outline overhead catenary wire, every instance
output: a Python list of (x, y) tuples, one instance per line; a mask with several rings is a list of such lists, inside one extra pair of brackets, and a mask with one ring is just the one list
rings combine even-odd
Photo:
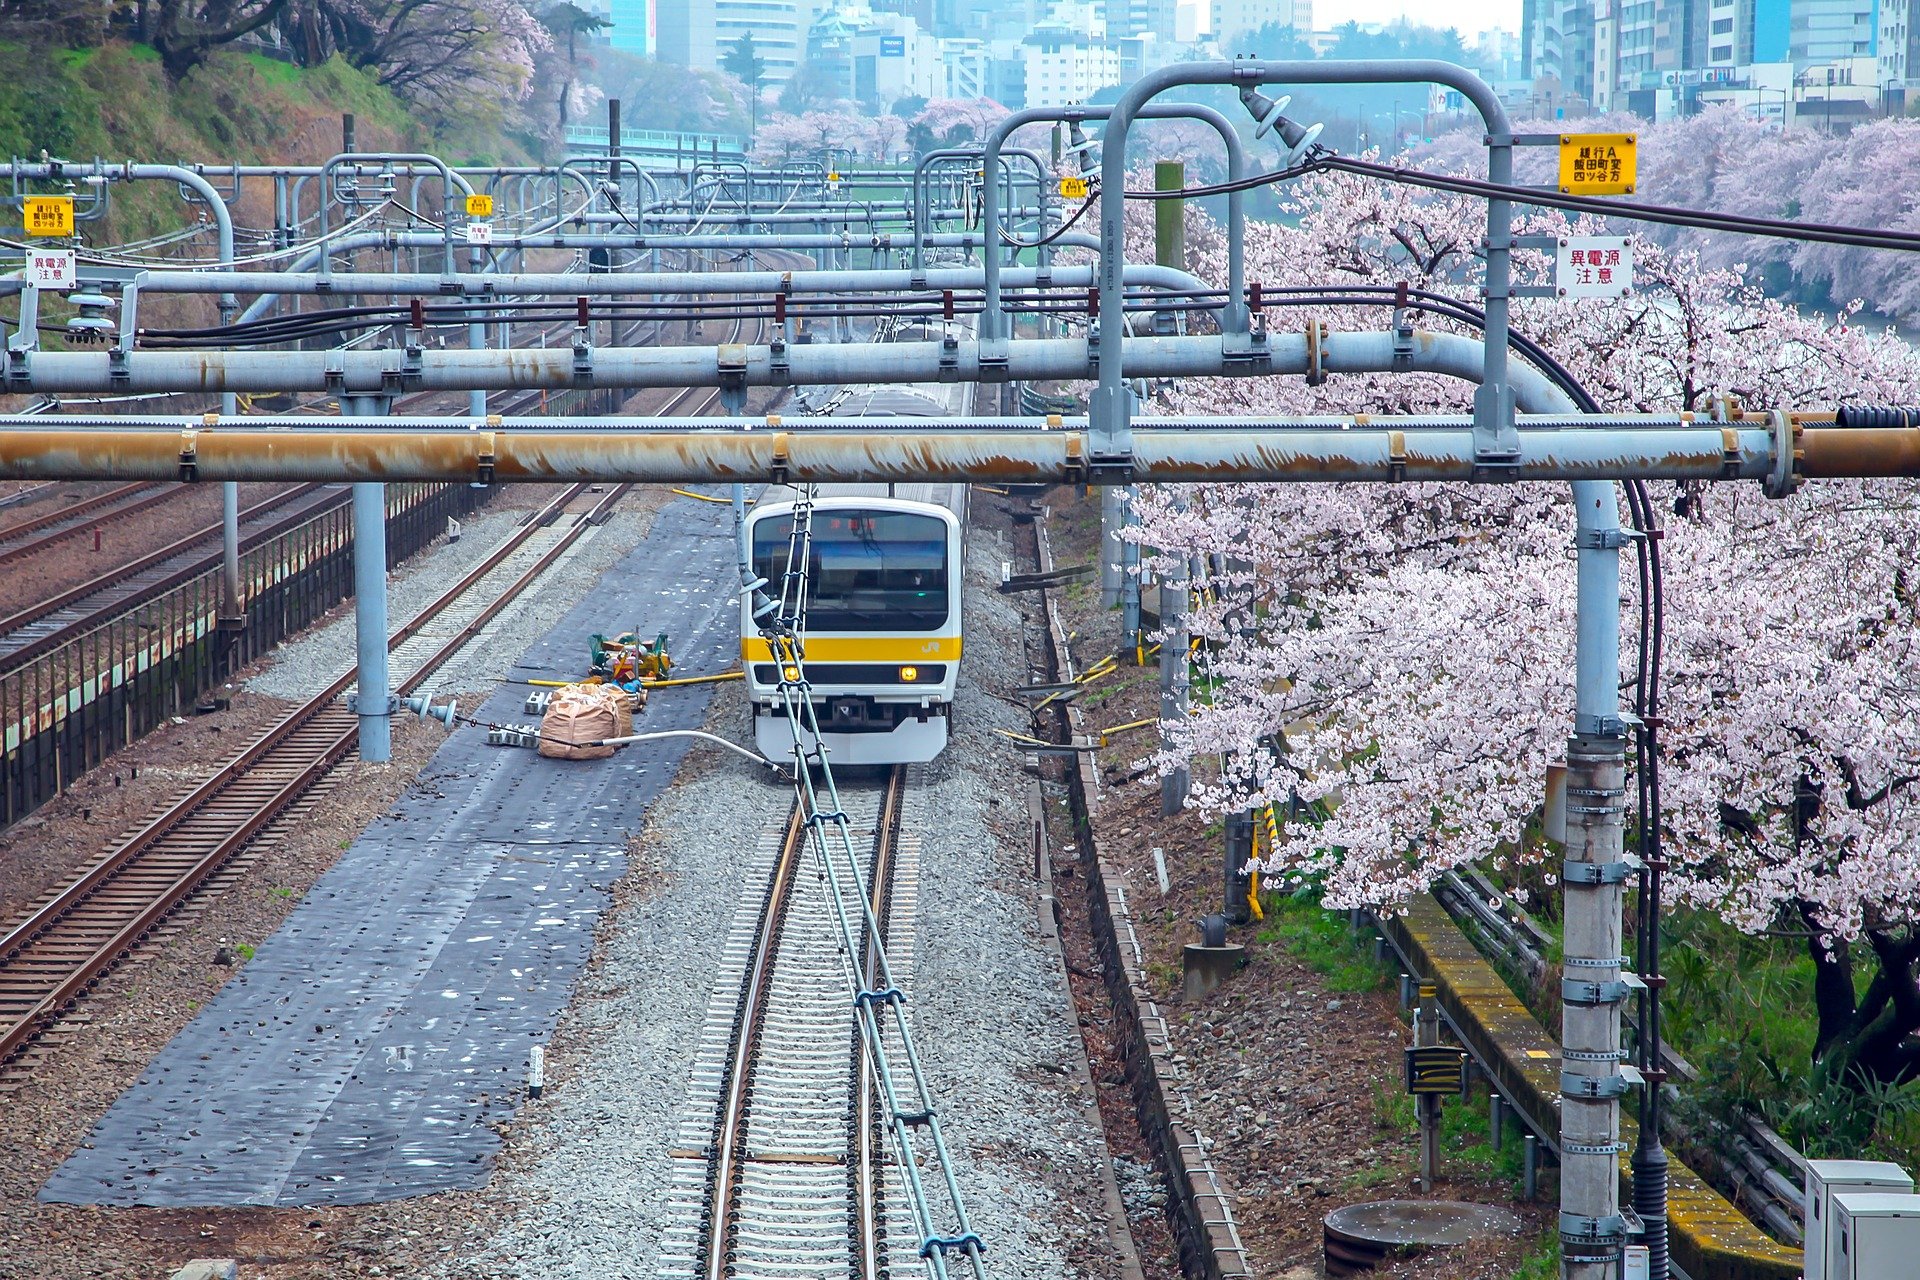
[(1411, 186), (1594, 215), (1758, 236), (1902, 251), (1920, 250), (1920, 233), (1889, 231), (1839, 224), (1802, 222), (1623, 200), (1612, 197), (1583, 196), (1518, 184), (1508, 184), (1356, 159), (1318, 148), (1298, 165), (1224, 182), (1165, 191), (1128, 189), (1126, 200), (1160, 200), (1204, 197), (1254, 189), (1324, 172), (1346, 172)]

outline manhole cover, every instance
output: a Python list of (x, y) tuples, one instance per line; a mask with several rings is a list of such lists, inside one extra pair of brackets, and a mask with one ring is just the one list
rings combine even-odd
[(1327, 1275), (1345, 1276), (1372, 1269), (1389, 1255), (1451, 1247), (1494, 1236), (1516, 1234), (1524, 1228), (1517, 1215), (1490, 1206), (1448, 1201), (1397, 1200), (1365, 1203), (1344, 1207), (1328, 1215), (1323, 1226)]

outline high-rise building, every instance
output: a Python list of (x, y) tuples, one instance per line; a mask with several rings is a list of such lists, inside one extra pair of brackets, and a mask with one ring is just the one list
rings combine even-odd
[(1664, 80), (1667, 74), (1706, 66), (1710, 0), (1655, 0), (1653, 69)]
[(791, 77), (804, 56), (806, 35), (817, 9), (811, 0), (667, 0), (656, 7), (656, 56), (664, 61), (705, 70), (721, 69), (723, 60), (744, 35), (751, 33), (755, 50), (766, 66), (762, 89), (778, 88)]
[(1210, 0), (1210, 31), (1215, 40), (1220, 42), (1223, 54), (1238, 52), (1234, 42), (1269, 24), (1293, 29), (1303, 40), (1313, 28), (1313, 0)]
[(1790, 12), (1790, 57), (1796, 69), (1829, 65), (1848, 59), (1875, 56), (1879, 31), (1878, 0), (1793, 0)]
[(656, 20), (656, 0), (600, 0), (599, 6), (583, 6), (587, 11), (605, 17), (611, 24), (604, 34), (613, 48), (642, 56), (653, 56), (655, 52), (657, 27)]
[(1152, 35), (1162, 41), (1171, 42), (1175, 37), (1175, 22), (1176, 0), (1105, 0), (1104, 11), (1109, 35), (1118, 38)]

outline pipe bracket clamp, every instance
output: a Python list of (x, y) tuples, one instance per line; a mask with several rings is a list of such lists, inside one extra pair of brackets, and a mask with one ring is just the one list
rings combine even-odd
[[(1562, 1210), (1559, 1215), (1560, 1235), (1588, 1241), (1624, 1240), (1626, 1232), (1625, 1218), (1618, 1212), (1604, 1216), (1583, 1215)], [(1583, 1154), (1606, 1154), (1625, 1149), (1618, 1143), (1588, 1150), (1572, 1144), (1563, 1144), (1563, 1150)]]
[(1624, 968), (1631, 964), (1631, 959), (1624, 955), (1613, 957), (1564, 957), (1561, 963), (1563, 968)]
[(1609, 886), (1623, 884), (1637, 872), (1634, 864), (1624, 861), (1598, 863), (1569, 861), (1563, 864), (1563, 879), (1566, 884), (1593, 887)]
[(1564, 1097), (1580, 1100), (1611, 1100), (1627, 1095), (1633, 1083), (1624, 1075), (1586, 1076), (1562, 1070), (1560, 1077), (1560, 1090)]
[(1123, 453), (1093, 455), (1086, 460), (1086, 484), (1123, 486), (1132, 484), (1134, 479), (1135, 461), (1134, 456), (1130, 450)]
[(1580, 1006), (1593, 1006), (1623, 1002), (1634, 989), (1633, 985), (1624, 979), (1597, 981), (1582, 979), (1562, 978), (1562, 1000), (1568, 1004)]
[(788, 483), (790, 474), (790, 459), (789, 455), (790, 435), (785, 432), (775, 432), (773, 439), (769, 474), (771, 484), (783, 485)]
[(1796, 447), (1800, 436), (1800, 429), (1785, 411), (1775, 410), (1768, 413), (1773, 442), (1773, 469), (1762, 485), (1765, 496), (1775, 499), (1783, 499), (1791, 495), (1799, 486), (1803, 478), (1799, 471), (1802, 455)]
[(178, 463), (178, 479), (182, 482), (193, 482), (197, 480), (197, 428), (188, 428), (181, 432)]
[(1388, 432), (1388, 479), (1392, 482), (1403, 482), (1406, 477), (1407, 453), (1405, 431), (1394, 430)]
[(496, 443), (494, 434), (490, 431), (482, 434), (478, 442), (479, 447), (475, 457), (476, 475), (476, 483), (490, 485), (494, 483), (496, 464)]

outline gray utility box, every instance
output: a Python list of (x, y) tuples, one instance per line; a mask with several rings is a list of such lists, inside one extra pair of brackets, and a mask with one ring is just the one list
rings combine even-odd
[(1827, 1228), (1830, 1246), (1828, 1280), (1902, 1280), (1920, 1274), (1920, 1195), (1856, 1192), (1832, 1196)]
[(1854, 1193), (1912, 1193), (1915, 1180), (1895, 1163), (1840, 1160), (1809, 1160), (1807, 1166), (1805, 1193), (1804, 1280), (1851, 1280), (1840, 1259), (1838, 1236), (1830, 1230), (1833, 1196)]
[(1904, 1168), (1874, 1159), (1812, 1159), (1807, 1162), (1807, 1256), (1803, 1265), (1807, 1270), (1807, 1280), (1849, 1280), (1846, 1269), (1839, 1261), (1839, 1236), (1830, 1230), (1834, 1216), (1834, 1197), (1873, 1191), (1885, 1194), (1911, 1194), (1915, 1182)]

